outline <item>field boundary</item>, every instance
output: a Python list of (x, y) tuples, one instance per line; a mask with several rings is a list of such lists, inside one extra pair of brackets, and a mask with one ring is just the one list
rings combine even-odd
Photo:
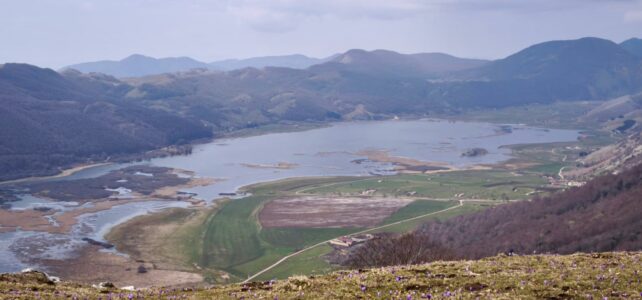
[[(414, 217), (407, 219), (398, 221), (384, 225), (379, 226), (371, 228), (350, 234), (351, 235), (356, 235), (378, 230), (388, 227), (400, 224), (422, 218), (436, 214), (442, 213), (451, 210), (462, 207), (467, 200), (459, 200), (459, 204), (449, 207), (445, 209)], [(246, 283), (268, 271), (276, 267), (290, 258), (298, 255), (309, 250), (325, 244), (338, 237), (326, 240), (305, 248), (293, 253), (286, 256), (282, 258), (273, 264), (249, 277), (241, 283)]]

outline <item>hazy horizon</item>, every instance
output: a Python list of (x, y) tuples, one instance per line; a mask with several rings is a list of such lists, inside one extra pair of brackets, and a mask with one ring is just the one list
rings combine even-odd
[(55, 69), (82, 62), (104, 60), (119, 60), (135, 53), (158, 58), (187, 56), (205, 63), (226, 59), (295, 54), (319, 58), (357, 48), (366, 50), (383, 49), (404, 53), (441, 52), (468, 58), (498, 59), (538, 42), (594, 36), (620, 42), (632, 37), (642, 37), (642, 0), (581, 1), (571, 0), (563, 2), (549, 0), (516, 2), (503, 0), (492, 0), (481, 3), (470, 0), (412, 0), (390, 1), (340, 0), (216, 1), (190, 0), (179, 3), (167, 0), (104, 1), (90, 0), (72, 0), (50, 1), (27, 0), (0, 2), (0, 38), (4, 42), (0, 54), (0, 62), (22, 62)]

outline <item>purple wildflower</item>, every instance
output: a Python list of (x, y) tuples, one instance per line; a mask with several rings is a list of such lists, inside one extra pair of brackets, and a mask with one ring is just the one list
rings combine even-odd
[(361, 285), (360, 287), (362, 292), (364, 292), (368, 289), (367, 288), (365, 285)]
[(408, 300), (412, 300), (412, 297), (409, 293), (406, 298)]

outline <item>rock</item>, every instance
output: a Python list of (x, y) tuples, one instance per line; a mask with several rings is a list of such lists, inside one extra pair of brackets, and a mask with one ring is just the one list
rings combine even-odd
[(125, 286), (120, 288), (121, 290), (134, 291), (136, 290), (134, 286)]
[(143, 265), (139, 265), (138, 270), (137, 268), (137, 272), (141, 274), (146, 273), (148, 272), (146, 267)]
[(106, 289), (115, 288), (115, 285), (113, 283), (109, 282), (100, 282), (100, 283), (96, 285), (92, 285), (92, 287), (99, 289)]

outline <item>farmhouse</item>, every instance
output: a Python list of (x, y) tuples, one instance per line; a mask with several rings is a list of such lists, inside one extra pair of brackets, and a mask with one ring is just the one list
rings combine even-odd
[(335, 239), (329, 241), (330, 244), (345, 247), (350, 247), (356, 244), (362, 243), (371, 239), (375, 237), (371, 234), (362, 234), (364, 235), (350, 236), (345, 236)]

